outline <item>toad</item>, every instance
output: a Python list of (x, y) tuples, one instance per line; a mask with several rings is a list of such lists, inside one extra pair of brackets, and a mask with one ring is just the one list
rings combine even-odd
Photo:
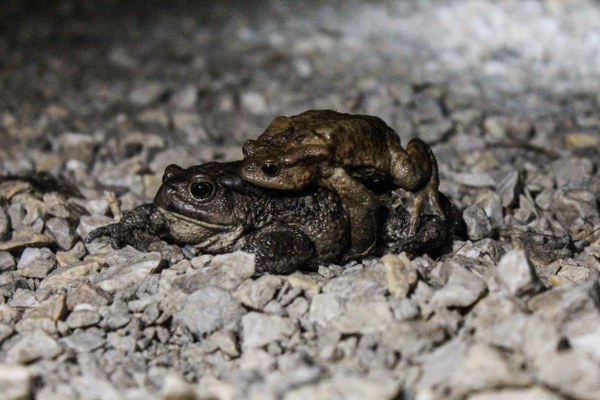
[(185, 169), (173, 164), (166, 168), (163, 177), (163, 183), (155, 196), (154, 203), (141, 206), (126, 214), (121, 222), (96, 229), (87, 236), (87, 242), (103, 235), (109, 235), (115, 249), (127, 243), (139, 248), (146, 248), (156, 237), (167, 238), (179, 243), (189, 243), (207, 253), (223, 253), (239, 250), (255, 253), (257, 272), (289, 273), (301, 267), (309, 268), (319, 264), (340, 260), (349, 246), (349, 221), (344, 207), (335, 194), (323, 188), (312, 188), (294, 193), (270, 191), (256, 187), (246, 182), (237, 174), (240, 162), (226, 163), (210, 162)]
[(311, 110), (291, 117), (281, 116), (275, 118), (263, 133), (255, 140), (246, 140), (243, 150), (245, 156), (240, 173), (245, 180), (259, 186), (280, 190), (300, 190), (312, 183), (325, 187), (337, 193), (348, 209), (352, 227), (352, 246), (356, 257), (368, 254), (376, 242), (376, 215), (379, 204), (376, 195), (362, 183), (389, 179), (398, 187), (412, 193), (413, 201), (410, 207), (409, 237), (415, 235), (425, 206), (429, 205), (429, 212), (441, 219), (445, 218), (438, 191), (439, 180), (436, 160), (429, 146), (419, 139), (409, 141), (405, 151), (401, 146), (400, 139), (396, 132), (381, 119), (373, 116), (345, 114), (329, 110)]
[[(207, 253), (215, 254), (241, 250), (256, 254), (256, 272), (289, 273), (301, 268), (313, 269), (318, 265), (342, 261), (351, 250), (349, 214), (337, 194), (312, 184), (302, 190), (293, 192), (275, 191), (255, 186), (243, 180), (238, 173), (240, 162), (219, 163), (212, 162), (185, 169), (172, 164), (164, 171), (163, 182), (154, 199), (154, 203), (140, 206), (125, 214), (120, 222), (95, 229), (84, 239), (88, 243), (101, 236), (109, 236), (111, 244), (115, 249), (128, 244), (140, 249), (145, 249), (158, 238), (192, 245)], [(454, 227), (435, 216), (423, 221), (417, 235), (408, 239), (408, 214), (401, 206), (397, 211), (383, 212), (377, 216), (381, 222), (381, 244), (372, 250), (373, 254), (387, 250), (413, 252), (434, 251), (444, 246)]]

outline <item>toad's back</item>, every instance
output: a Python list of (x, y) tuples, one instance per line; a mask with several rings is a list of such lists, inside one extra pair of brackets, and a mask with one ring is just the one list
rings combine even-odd
[(289, 117), (282, 116), (275, 118), (265, 131), (256, 141), (254, 145), (262, 150), (277, 150), (283, 153), (313, 145), (325, 145), (329, 151), (329, 160), (336, 164), (348, 167), (365, 167), (377, 169), (388, 173), (390, 165), (389, 141), (395, 142), (399, 146), (401, 141), (395, 131), (379, 118), (372, 116), (341, 113), (329, 110), (312, 110)]

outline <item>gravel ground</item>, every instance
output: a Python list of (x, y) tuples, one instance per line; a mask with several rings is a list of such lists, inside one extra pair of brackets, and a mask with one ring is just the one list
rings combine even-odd
[[(409, 2), (295, 2), (198, 4), (194, 2), (120, 1), (64, 1), (45, 6), (33, 1), (2, 2), (0, 10), (0, 175), (27, 174), (37, 170), (68, 178), (74, 185), (40, 192), (40, 182), (6, 181), (0, 184), (0, 370), (0, 389), (5, 399), (309, 399), (600, 399), (600, 106), (600, 4), (590, 1), (495, 1)], [(400, 133), (403, 143), (417, 136), (431, 144), (440, 164), (441, 188), (463, 212), (470, 240), (454, 242), (452, 252), (435, 260), (423, 255), (411, 261), (397, 254), (346, 265), (324, 265), (315, 273), (254, 277), (253, 257), (243, 253), (210, 256), (164, 243), (146, 254), (131, 248), (112, 250), (103, 239), (84, 246), (80, 237), (154, 197), (165, 165), (175, 162), (185, 167), (210, 160), (240, 159), (242, 141), (258, 135), (276, 114), (292, 115), (314, 107), (379, 115)]]

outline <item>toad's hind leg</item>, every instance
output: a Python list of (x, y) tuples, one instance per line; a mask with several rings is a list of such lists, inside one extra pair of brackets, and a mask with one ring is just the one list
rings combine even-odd
[(344, 261), (348, 261), (352, 259), (359, 258), (368, 254), (374, 249), (377, 238), (377, 214), (379, 203), (377, 198), (374, 193), (367, 189), (363, 184), (351, 177), (345, 169), (338, 167), (333, 169), (332, 173), (326, 177), (321, 179), (321, 185), (337, 193), (343, 203), (346, 207), (348, 211), (351, 227), (351, 248), (346, 256)]
[(431, 212), (445, 220), (445, 215), (439, 197), (439, 175), (437, 162), (429, 146), (418, 138), (412, 139), (407, 145), (406, 151), (401, 148), (399, 140), (391, 136), (388, 143), (391, 156), (390, 172), (395, 183), (404, 189), (411, 191), (414, 195), (414, 201), (409, 211), (410, 217), (409, 236), (415, 235), (419, 224), (419, 220), (425, 205), (428, 204)]

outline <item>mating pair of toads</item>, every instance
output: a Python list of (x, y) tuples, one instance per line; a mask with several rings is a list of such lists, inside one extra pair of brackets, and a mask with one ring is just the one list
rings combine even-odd
[[(256, 254), (256, 272), (290, 273), (299, 268), (313, 268), (324, 263), (342, 262), (368, 255), (405, 251), (414, 254), (439, 251), (453, 235), (462, 231), (462, 221), (459, 213), (438, 190), (439, 179), (436, 160), (429, 147), (419, 139), (412, 139), (404, 150), (395, 131), (379, 118), (373, 116), (345, 114), (327, 110), (311, 110), (292, 117), (278, 116), (256, 140), (248, 140), (244, 145), (244, 160), (224, 163), (211, 162), (185, 169), (175, 165), (168, 166), (153, 204), (142, 205), (127, 213), (120, 222), (96, 229), (87, 236), (86, 243), (106, 234), (115, 248), (128, 244), (138, 248), (147, 248), (152, 241), (161, 238), (192, 245), (207, 253), (220, 253), (241, 250)], [(403, 192), (402, 202), (398, 200), (397, 192)]]

